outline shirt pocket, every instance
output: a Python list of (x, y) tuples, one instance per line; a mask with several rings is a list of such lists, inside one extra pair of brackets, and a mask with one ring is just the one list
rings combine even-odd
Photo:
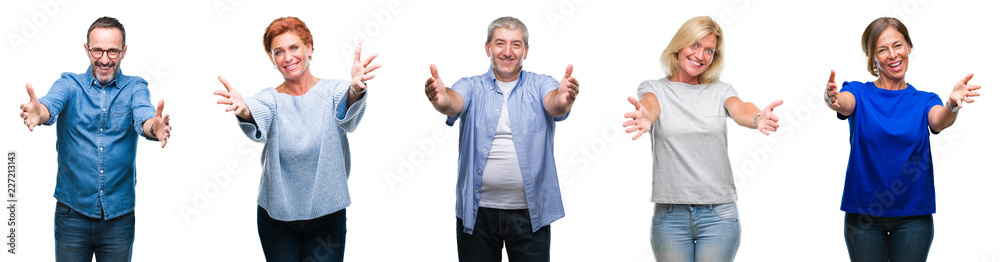
[(127, 105), (116, 105), (111, 107), (111, 111), (108, 126), (111, 130), (116, 131), (128, 131), (132, 126), (132, 121), (133, 117), (131, 106)]
[(521, 102), (521, 107), (519, 111), (523, 124), (528, 131), (533, 133), (545, 131), (547, 126), (547, 115), (542, 104), (537, 101), (530, 101), (526, 102)]

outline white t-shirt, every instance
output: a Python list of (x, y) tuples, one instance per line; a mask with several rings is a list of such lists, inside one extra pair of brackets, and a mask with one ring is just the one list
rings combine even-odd
[(504, 102), (494, 138), (483, 172), (480, 202), (478, 206), (483, 207), (501, 209), (528, 209), (522, 178), (510, 128), (507, 105), (508, 97), (518, 81), (504, 82), (497, 80), (496, 84), (502, 92), (504, 97)]

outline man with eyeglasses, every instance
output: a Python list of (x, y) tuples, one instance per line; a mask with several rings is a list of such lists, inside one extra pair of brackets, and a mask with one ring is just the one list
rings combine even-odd
[(21, 116), (31, 132), (35, 126), (56, 124), (57, 132), (56, 146), (58, 157), (57, 183), (54, 196), (57, 200), (55, 222), (56, 261), (90, 261), (95, 254), (98, 261), (130, 261), (135, 229), (135, 198), (137, 138), (141, 136), (152, 141), (159, 141), (161, 147), (165, 147), (171, 128), (168, 115), (161, 114), (164, 103), (161, 99), (156, 108), (151, 105), (148, 83), (140, 77), (123, 75), (119, 68), (126, 51), (124, 26), (115, 18), (101, 17), (90, 26), (84, 46), (91, 63), (88, 73), (79, 74), (65, 73), (53, 85), (45, 96), (37, 98), (30, 83), (25, 85), (30, 101), (21, 105)]

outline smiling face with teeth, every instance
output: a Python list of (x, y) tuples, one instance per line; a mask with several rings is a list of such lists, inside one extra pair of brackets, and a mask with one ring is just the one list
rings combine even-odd
[(680, 69), (669, 80), (676, 82), (682, 82), (694, 85), (700, 85), (699, 76), (707, 70), (714, 59), (718, 38), (714, 33), (710, 33), (693, 44), (680, 49), (676, 53), (680, 65)]
[(287, 32), (273, 38), (271, 45), (272, 49), (271, 54), (274, 63), (278, 70), (286, 79), (293, 80), (298, 79), (303, 76), (310, 76), (308, 65), (308, 59), (311, 55), (313, 49), (311, 45), (304, 44), (300, 36), (293, 32)]
[[(117, 28), (110, 28), (96, 27), (88, 34), (88, 42), (84, 45), (87, 55), (90, 59), (91, 63), (91, 73), (98, 81), (102, 86), (107, 84), (114, 80), (120, 67), (120, 62), (124, 57), (127, 46), (122, 46), (123, 40), (121, 31)], [(90, 49), (100, 49), (105, 50), (114, 49), (121, 50), (117, 57), (112, 60), (106, 52), (99, 58), (95, 58), (91, 56)]]
[(888, 78), (885, 80), (903, 81), (908, 65), (908, 58), (911, 48), (900, 31), (892, 27), (887, 27), (878, 37), (874, 53), (875, 53), (880, 78)]
[(487, 54), (491, 59), (493, 69), (496, 79), (505, 82), (515, 81), (522, 67), (522, 61), (526, 58), (528, 47), (526, 43), (521, 29), (517, 29), (513, 30), (501, 27), (494, 30), (493, 38), (485, 44)]

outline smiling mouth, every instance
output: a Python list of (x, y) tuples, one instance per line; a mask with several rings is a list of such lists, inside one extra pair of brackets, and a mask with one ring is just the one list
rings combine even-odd
[(296, 68), (299, 63), (300, 62), (297, 62), (290, 64), (283, 67), (286, 71), (292, 70)]
[(893, 70), (894, 71), (900, 71), (901, 69), (901, 67), (902, 61), (898, 61), (893, 63), (888, 64), (889, 69)]
[(696, 68), (699, 68), (704, 65), (703, 64), (696, 61), (690, 58), (688, 58), (688, 60), (691, 64), (693, 66)]
[(101, 72), (104, 73), (108, 73), (114, 66), (114, 64), (105, 64), (107, 65), (100, 64), (96, 64), (96, 65)]

